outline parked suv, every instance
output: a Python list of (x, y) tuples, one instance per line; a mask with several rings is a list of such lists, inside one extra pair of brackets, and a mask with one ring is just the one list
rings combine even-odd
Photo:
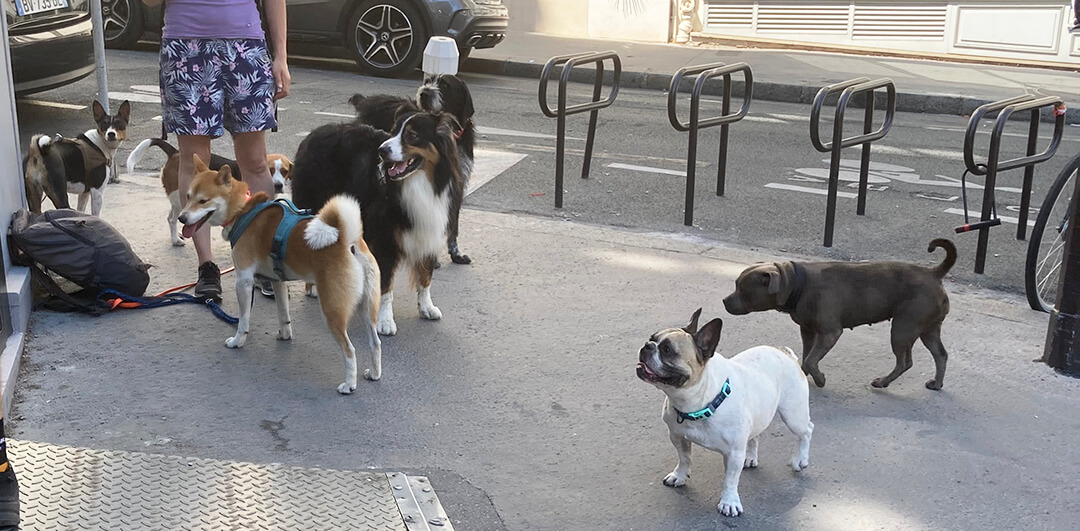
[(89, 0), (3, 0), (3, 8), (8, 27), (8, 43), (10, 50), (15, 94), (20, 96), (54, 88), (78, 81), (92, 73), (95, 65), (92, 41), (92, 24), (88, 9)]
[[(288, 37), (291, 42), (338, 44), (345, 47), (364, 73), (389, 77), (399, 76), (419, 67), (429, 37), (435, 35), (449, 36), (457, 42), (462, 61), (475, 48), (492, 48), (504, 39), (508, 25), (508, 11), (501, 0), (286, 0), (288, 23)], [(132, 46), (147, 31), (160, 34), (163, 19), (161, 7), (147, 7), (138, 0), (101, 0), (107, 46), (120, 48)]]

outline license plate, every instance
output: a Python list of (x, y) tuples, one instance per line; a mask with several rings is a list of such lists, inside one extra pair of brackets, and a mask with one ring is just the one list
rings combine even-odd
[(68, 7), (68, 0), (15, 0), (17, 14), (21, 16), (59, 9)]

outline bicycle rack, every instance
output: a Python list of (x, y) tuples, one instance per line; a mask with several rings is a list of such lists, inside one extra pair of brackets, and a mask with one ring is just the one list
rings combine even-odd
[[(555, 208), (562, 208), (566, 116), (591, 111), (589, 126), (582, 170), (582, 179), (588, 178), (594, 142), (598, 110), (610, 106), (618, 95), (621, 75), (621, 59), (614, 50), (604, 52), (585, 52), (552, 57), (545, 65), (541, 75), (539, 89), (539, 101), (541, 110), (546, 116), (557, 119), (557, 136), (555, 182)], [(567, 106), (567, 85), (573, 68), (582, 64), (595, 64), (595, 74), (592, 101), (573, 105)], [(563, 65), (559, 81), (557, 107), (554, 111), (549, 107), (547, 99), (547, 89), (553, 68), (561, 64)], [(606, 99), (600, 100), (604, 71), (604, 61), (611, 59), (613, 67), (613, 80), (611, 90)]]
[[(751, 67), (743, 62), (733, 64), (715, 63), (683, 68), (677, 71), (671, 79), (668, 94), (668, 114), (671, 125), (678, 131), (689, 131), (687, 163), (684, 222), (685, 226), (691, 226), (693, 222), (698, 133), (700, 129), (720, 125), (721, 129), (718, 160), (717, 186), (716, 195), (723, 196), (725, 191), (727, 146), (729, 125), (740, 120), (747, 115), (752, 99), (753, 77)], [(706, 82), (710, 79), (723, 76), (722, 115), (704, 120), (699, 120), (699, 107), (701, 94)], [(697, 75), (691, 97), (689, 122), (680, 122), (676, 111), (678, 91), (682, 78), (687, 75)], [(731, 92), (731, 74), (742, 71), (744, 78), (743, 105), (737, 114), (730, 114)]]
[[(990, 226), (982, 225), (990, 220), (998, 172), (1019, 168), (1025, 168), (1018, 223), (1017, 240), (1026, 239), (1027, 220), (1035, 166), (1050, 159), (1055, 153), (1061, 141), (1065, 118), (1063, 113), (1055, 115), (1055, 128), (1050, 144), (1043, 153), (1035, 154), (1041, 109), (1062, 104), (1062, 98), (1052, 96), (1037, 98), (1032, 93), (979, 106), (971, 115), (965, 135), (964, 148), (964, 160), (968, 171), (975, 175), (985, 175), (984, 194), (980, 221), (977, 225), (979, 233), (974, 272), (980, 274), (984, 273)], [(1030, 119), (1026, 155), (1004, 161), (999, 161), (1002, 135), (1006, 124), (1012, 113), (1030, 111)], [(975, 163), (974, 156), (974, 142), (979, 123), (986, 114), (998, 111), (991, 134), (987, 161), (985, 165)]]
[[(820, 152), (831, 152), (830, 170), (824, 239), (824, 247), (832, 247), (839, 177), (841, 149), (862, 144), (857, 214), (864, 215), (868, 182), (868, 173), (871, 144), (887, 135), (895, 114), (896, 93), (893, 81), (887, 77), (871, 81), (867, 78), (857, 78), (851, 80), (826, 86), (819, 90), (813, 103), (810, 120), (810, 137), (814, 148)], [(847, 106), (852, 96), (860, 93), (865, 94), (865, 107), (863, 133), (853, 137), (843, 138), (844, 117)], [(832, 141), (825, 143), (821, 142), (819, 134), (820, 114), (824, 103), (829, 94), (841, 92), (836, 104)], [(872, 131), (872, 126), (875, 100), (874, 90), (885, 87), (887, 93), (886, 114), (880, 130)]]

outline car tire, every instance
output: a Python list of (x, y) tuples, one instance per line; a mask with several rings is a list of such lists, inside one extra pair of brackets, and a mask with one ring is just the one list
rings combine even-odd
[(410, 0), (365, 0), (354, 10), (346, 27), (346, 38), (349, 51), (362, 72), (382, 77), (398, 77), (413, 71), (420, 65), (429, 36), (429, 32), (421, 12)]
[(101, 0), (103, 25), (105, 29), (105, 45), (109, 48), (129, 48), (135, 45), (144, 33), (144, 24), (145, 12), (141, 0)]
[(459, 71), (466, 62), (473, 48), (469, 47), (464, 48), (458, 48), (459, 56)]

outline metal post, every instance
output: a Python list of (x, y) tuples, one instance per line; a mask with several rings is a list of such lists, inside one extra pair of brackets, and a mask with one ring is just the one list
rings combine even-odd
[(688, 151), (687, 180), (685, 193), (684, 212), (684, 226), (692, 226), (693, 222), (694, 206), (694, 197), (696, 186), (696, 155), (699, 131), (699, 98), (692, 97), (690, 107)]
[(1069, 226), (1063, 257), (1058, 291), (1057, 304), (1051, 313), (1043, 359), (1049, 366), (1069, 376), (1080, 377), (1080, 186), (1074, 179), (1074, 189), (1072, 199)]
[[(990, 143), (987, 167), (985, 178), (984, 191), (980, 221), (985, 222), (990, 220), (994, 206), (994, 198), (999, 161), (1001, 134), (992, 134)], [(984, 273), (990, 226), (982, 226), (978, 231), (978, 236), (974, 272), (979, 275)], [(1003, 125), (1004, 121), (998, 123)]]
[[(1025, 166), (1017, 233), (1016, 239), (1023, 241), (1026, 237), (1027, 219), (1028, 219), (1035, 165), (1031, 165)], [(1029, 129), (1029, 134), (1026, 155), (1029, 157), (1035, 155), (1036, 151), (1040, 118), (1040, 109), (1033, 109), (1031, 113)]]
[(92, 18), (93, 34), (96, 69), (96, 75), (98, 87), (98, 100), (101, 104), (107, 113), (111, 113), (109, 101), (104, 40), (104, 28), (102, 16), (101, 0), (91, 0), (90, 5), (90, 9)]
[[(728, 142), (729, 124), (725, 123), (720, 126), (720, 141), (718, 159), (718, 169), (716, 193), (717, 196), (723, 196), (725, 192), (726, 170), (726, 158), (728, 147)], [(730, 113), (731, 87), (731, 80), (730, 76), (723, 76), (723, 83), (722, 115), (726, 116)]]
[[(566, 114), (565, 110), (566, 106), (567, 86), (561, 82), (559, 86), (558, 97), (557, 136), (556, 158), (555, 195), (555, 208), (562, 208), (563, 203), (564, 179), (564, 162), (565, 140)], [(564, 66), (564, 68), (569, 68), (569, 66)]]
[[(865, 211), (868, 185), (868, 173), (870, 162), (870, 155), (872, 142), (868, 141), (862, 144), (860, 170), (859, 189), (857, 203), (857, 215), (865, 215)], [(867, 135), (872, 132), (872, 127), (874, 107), (874, 90), (865, 92), (865, 104), (864, 123), (863, 134)]]
[[(590, 117), (581, 178), (586, 180), (589, 176), (595, 136), (599, 108), (590, 112)], [(603, 76), (604, 70), (602, 62), (597, 62), (595, 75), (593, 97), (592, 101), (596, 102), (600, 101), (601, 89), (601, 85), (603, 81)]]
[(835, 117), (830, 164), (830, 171), (828, 189), (825, 233), (823, 245), (827, 247), (832, 247), (838, 189), (843, 133), (843, 125), (846, 102), (838, 101)]

